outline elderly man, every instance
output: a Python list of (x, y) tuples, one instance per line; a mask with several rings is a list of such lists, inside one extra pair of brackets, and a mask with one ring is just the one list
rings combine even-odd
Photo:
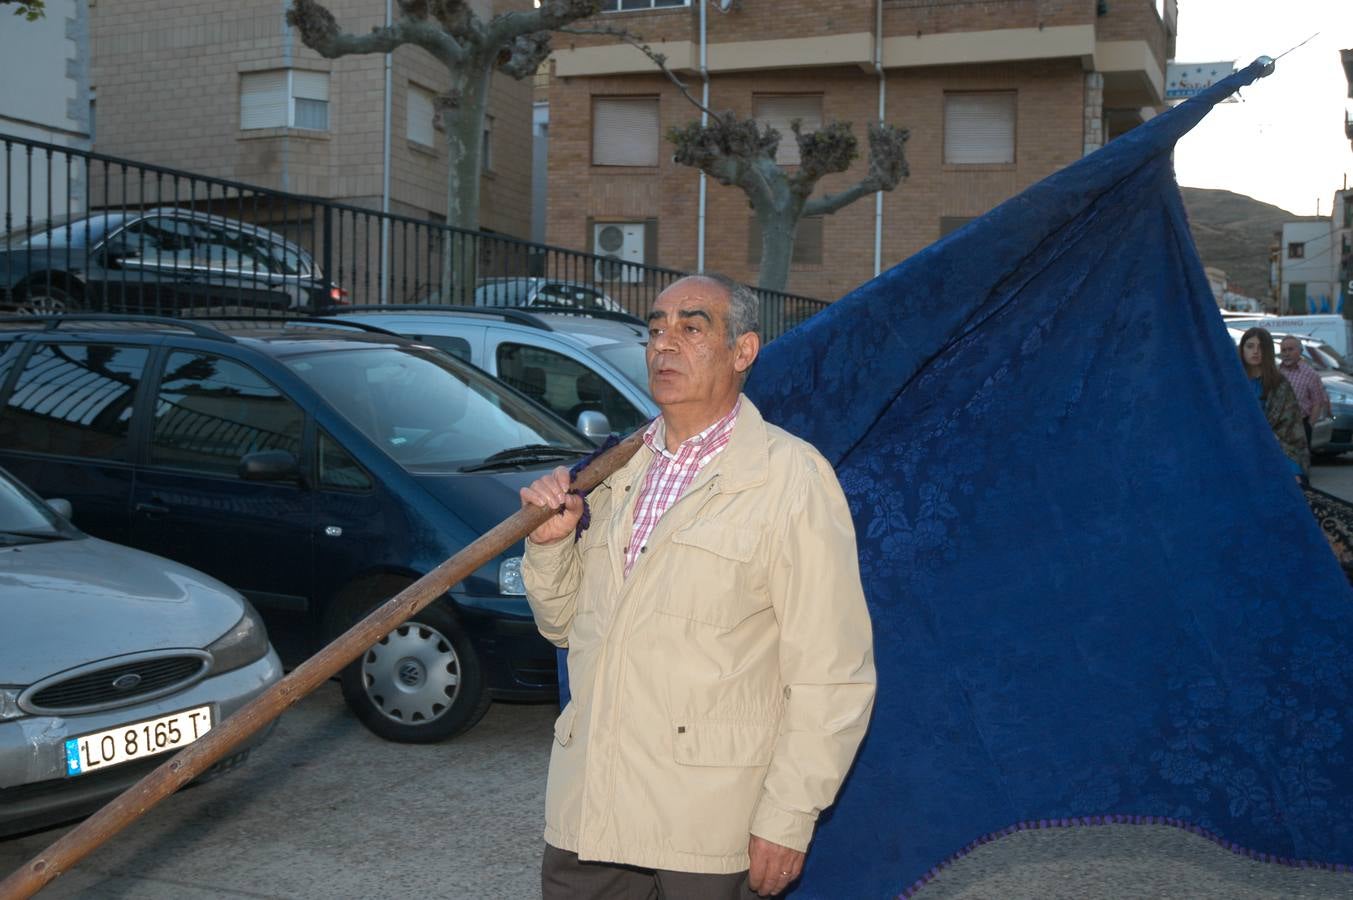
[(1279, 371), (1286, 377), (1296, 394), (1301, 409), (1308, 447), (1312, 436), (1312, 424), (1330, 414), (1330, 401), (1319, 374), (1302, 357), (1302, 344), (1298, 337), (1288, 335), (1281, 338)]
[(691, 276), (664, 290), (650, 315), (647, 360), (651, 391), (661, 411), (632, 460), (589, 495), (590, 525), (575, 539), (583, 507), (562, 467), (520, 491), (524, 504), (560, 510), (528, 539), (523, 572), (536, 623), (544, 637), (568, 649), (572, 699), (556, 722), (547, 790), (543, 896), (557, 898), (736, 898), (779, 894), (798, 876), (820, 811), (832, 803), (867, 727), (875, 686), (870, 623), (861, 588), (852, 522), (834, 471), (810, 445), (765, 422), (740, 388), (759, 351), (754, 293), (721, 276)]

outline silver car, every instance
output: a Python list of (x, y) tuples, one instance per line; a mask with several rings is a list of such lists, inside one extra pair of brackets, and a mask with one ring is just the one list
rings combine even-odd
[[(192, 569), (145, 553), (86, 536), (55, 510), (70, 511), (65, 501), (43, 502), (0, 468), (0, 837), (89, 814), (162, 762), (165, 754), (194, 742), (282, 676), (282, 668), (256, 612), (234, 590)], [(240, 762), (265, 735), (261, 732), (207, 774), (214, 774)]]

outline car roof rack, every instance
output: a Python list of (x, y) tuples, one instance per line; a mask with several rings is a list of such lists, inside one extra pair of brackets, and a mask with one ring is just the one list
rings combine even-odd
[(388, 336), (400, 337), (397, 333), (385, 328), (356, 321), (346, 321), (329, 317), (306, 315), (291, 316), (265, 315), (258, 316), (236, 315), (225, 315), (221, 316), (203, 316), (203, 320), (208, 321), (238, 323), (255, 323), (262, 324), (275, 323), (282, 326), (298, 324), (306, 324), (330, 327), (350, 328), (361, 331)]
[(0, 316), (0, 324), (41, 324), (44, 331), (56, 331), (65, 323), (87, 322), (113, 324), (150, 324), (183, 329), (199, 337), (233, 343), (235, 339), (199, 321), (176, 317), (127, 314), (92, 313), (68, 313), (57, 314)]
[(557, 307), (549, 306), (528, 307), (533, 312), (539, 314), (555, 314), (587, 317), (621, 322), (646, 328), (648, 324), (643, 319), (633, 314), (625, 312), (617, 312), (609, 310), (561, 306)]
[(335, 310), (334, 316), (352, 312), (413, 313), (426, 312), (450, 312), (499, 317), (509, 321), (546, 331), (554, 331), (554, 328), (533, 313), (544, 311), (537, 308), (529, 311), (516, 307), (455, 305), (443, 304), (361, 304), (341, 307)]

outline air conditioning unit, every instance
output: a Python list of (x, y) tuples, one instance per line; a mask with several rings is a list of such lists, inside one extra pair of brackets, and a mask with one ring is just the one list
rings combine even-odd
[(594, 278), (598, 282), (643, 282), (645, 275), (642, 267), (644, 263), (645, 227), (643, 223), (595, 223), (594, 228), (594, 253), (601, 258), (595, 264)]

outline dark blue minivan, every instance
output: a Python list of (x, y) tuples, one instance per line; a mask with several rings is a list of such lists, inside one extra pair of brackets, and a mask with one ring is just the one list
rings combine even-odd
[[(303, 620), (317, 644), (334, 636), (519, 508), (518, 489), (552, 466), (571, 464), (593, 448), (583, 437), (536, 404), (475, 368), (428, 346), (371, 328), (294, 321), (162, 319), (128, 316), (68, 316), (0, 321), (0, 462), (43, 496), (68, 499), (84, 531), (190, 565), (238, 589), (270, 619), (279, 615)], [(460, 733), (481, 718), (491, 699), (550, 699), (557, 689), (553, 649), (537, 634), (524, 594), (518, 544), (371, 648), (342, 673), (343, 696), (368, 728), (393, 741), (434, 741)]]

